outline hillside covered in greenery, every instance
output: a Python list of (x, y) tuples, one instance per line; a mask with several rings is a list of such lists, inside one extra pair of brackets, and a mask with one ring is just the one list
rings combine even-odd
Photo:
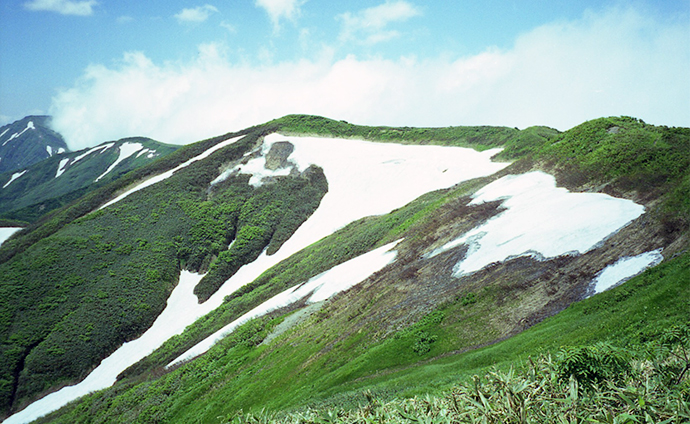
[[(505, 422), (508, 414), (517, 414), (510, 420), (610, 419), (594, 410), (600, 406), (614, 416), (658, 420), (686, 418), (689, 399), (687, 313), (690, 300), (690, 263), (687, 250), (690, 210), (690, 129), (653, 126), (629, 117), (600, 118), (562, 133), (544, 126), (519, 129), (496, 127), (405, 128), (365, 127), (319, 117), (292, 115), (239, 132), (191, 144), (98, 188), (44, 218), (0, 247), (0, 400), (6, 416), (44, 394), (81, 379), (118, 346), (141, 335), (160, 314), (183, 269), (206, 273), (194, 290), (202, 303), (243, 265), (276, 251), (315, 212), (330, 184), (319, 166), (271, 179), (266, 185), (251, 185), (249, 176), (237, 172), (218, 182), (218, 175), (259, 154), (263, 137), (271, 133), (362, 139), (387, 143), (472, 147), (477, 150), (504, 148), (494, 159), (512, 163), (500, 172), (428, 193), (391, 213), (359, 219), (284, 260), (225, 298), (223, 304), (121, 374), (115, 386), (88, 396), (40, 420), (44, 422), (369, 422), (404, 420), (426, 422)], [(603, 193), (644, 205), (646, 213), (590, 251), (541, 261), (523, 256), (492, 265), (472, 274), (454, 278), (451, 271), (463, 249), (429, 259), (428, 253), (502, 212), (500, 202), (469, 204), (476, 190), (504, 176), (534, 171), (552, 173), (559, 185), (575, 192)], [(276, 295), (375, 248), (400, 239), (396, 261), (353, 288), (317, 304), (298, 303), (247, 322), (200, 357), (169, 369), (166, 365), (204, 338)], [(662, 248), (665, 261), (618, 287), (591, 297), (591, 282), (601, 270), (622, 257), (636, 255)], [(97, 209), (108, 200), (138, 183), (187, 162), (230, 137), (239, 140), (106, 208)], [(601, 375), (582, 374), (580, 366), (592, 368)], [(551, 411), (538, 406), (556, 398)]]
[(133, 170), (148, 164), (176, 150), (179, 146), (165, 144), (143, 137), (133, 137), (104, 143), (97, 146), (75, 152), (63, 152), (47, 158), (25, 168), (19, 173), (9, 173), (0, 174), (0, 218), (22, 222), (34, 222), (43, 216), (76, 200), (88, 193), (105, 185)]

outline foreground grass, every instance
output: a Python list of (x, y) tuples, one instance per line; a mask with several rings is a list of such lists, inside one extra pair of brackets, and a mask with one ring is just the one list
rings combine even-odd
[(657, 343), (647, 353), (637, 352), (634, 358), (606, 344), (586, 348), (562, 350), (556, 359), (549, 355), (542, 355), (517, 371), (512, 367), (507, 371), (493, 370), (480, 377), (475, 375), (469, 380), (437, 396), (428, 395), (382, 402), (368, 392), (364, 394), (367, 402), (353, 409), (335, 408), (313, 409), (285, 414), (268, 412), (248, 413), (241, 411), (218, 418), (221, 423), (372, 423), (395, 422), (440, 423), (517, 423), (538, 422), (561, 423), (585, 422), (598, 423), (626, 423), (649, 422), (681, 423), (690, 419), (690, 381), (681, 374), (688, 366), (688, 327), (683, 327), (685, 338), (674, 343)]

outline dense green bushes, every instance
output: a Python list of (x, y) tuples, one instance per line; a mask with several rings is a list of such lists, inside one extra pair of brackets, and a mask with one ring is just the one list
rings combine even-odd
[[(207, 274), (195, 288), (195, 292), (201, 301), (205, 301), (229, 278), (243, 265), (254, 261), (265, 248), (268, 255), (275, 253), (300, 225), (315, 211), (328, 188), (326, 178), (320, 168), (313, 168), (308, 177), (278, 177), (275, 182), (261, 186), (249, 193), (238, 195), (238, 190), (231, 190), (231, 198), (224, 194), (213, 198), (211, 202), (216, 206), (215, 213), (226, 214), (225, 222), (229, 222), (229, 228), (224, 229), (225, 240), (221, 240), (220, 231), (215, 238), (207, 238), (218, 245), (226, 246), (232, 241), (228, 250), (212, 252), (218, 255), (217, 259), (211, 263)], [(225, 185), (236, 184), (236, 179), (229, 179)], [(210, 231), (211, 226), (203, 225), (204, 231)], [(191, 243), (196, 249), (201, 243)], [(246, 187), (246, 177), (243, 183)]]

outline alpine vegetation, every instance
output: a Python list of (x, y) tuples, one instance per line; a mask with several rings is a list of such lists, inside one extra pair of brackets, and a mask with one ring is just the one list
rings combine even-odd
[[(687, 314), (690, 291), (688, 244), (690, 211), (690, 129), (654, 126), (632, 117), (599, 118), (562, 133), (551, 128), (463, 127), (427, 128), (365, 127), (315, 116), (293, 115), (177, 148), (140, 138), (121, 140), (43, 160), (25, 170), (0, 174), (1, 193), (40, 173), (27, 195), (14, 194), (3, 227), (27, 226), (0, 244), (0, 403), (6, 423), (43, 422), (475, 422), (688, 420), (690, 399)], [(86, 179), (64, 191), (69, 200), (59, 202), (46, 194), (59, 181), (74, 181), (84, 173)], [(50, 213), (40, 214), (35, 206), (55, 201)]]

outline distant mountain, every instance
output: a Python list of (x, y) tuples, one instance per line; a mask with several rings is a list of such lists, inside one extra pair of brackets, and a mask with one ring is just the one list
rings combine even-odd
[(176, 150), (179, 146), (164, 144), (148, 138), (136, 137), (107, 142), (94, 147), (74, 152), (56, 154), (22, 169), (0, 174), (0, 218), (32, 222), (48, 212), (64, 205), (91, 191), (108, 183), (132, 170), (143, 166)]
[(43, 160), (69, 151), (63, 137), (48, 126), (50, 116), (28, 116), (10, 124), (0, 127), (0, 174), (25, 168)]
[[(48, 159), (43, 165), (3, 174), (0, 185), (15, 194), (1, 201), (21, 208), (25, 188), (47, 197), (64, 189), (63, 199), (85, 186), (90, 191), (39, 219), (0, 245), (0, 416), (7, 424), (28, 422), (65, 405), (39, 422), (76, 423), (120, 423), (276, 422), (275, 418), (246, 418), (244, 414), (308, 409), (316, 417), (292, 422), (344, 422), (327, 407), (365, 405), (368, 414), (346, 422), (379, 422), (375, 411), (390, 398), (424, 395), (499, 366), (511, 373), (545, 353), (561, 377), (537, 377), (568, 398), (536, 405), (508, 376), (495, 385), (509, 393), (504, 403), (517, 411), (510, 417), (485, 414), (486, 422), (519, 422), (520, 410), (563, 407), (567, 422), (588, 419), (579, 412), (589, 393), (582, 375), (612, 364), (607, 348), (588, 347), (604, 340), (626, 348), (626, 353), (652, 351), (649, 341), (684, 340), (690, 349), (690, 328), (665, 337), (665, 330), (687, 324), (690, 278), (690, 129), (653, 126), (631, 117), (599, 118), (562, 132), (549, 128), (468, 127), (420, 128), (365, 127), (319, 117), (295, 115), (188, 145), (126, 173), (128, 161), (144, 160), (155, 146), (142, 139), (127, 139)], [(657, 364), (645, 359), (627, 371), (620, 363), (612, 374), (645, 383), (647, 389), (630, 391), (632, 421), (661, 421), (644, 396), (670, 392), (668, 406), (687, 404), (688, 367), (668, 354)], [(586, 348), (594, 357), (575, 352), (564, 362), (558, 349), (568, 345)], [(432, 418), (416, 419), (405, 405), (396, 412), (397, 421), (432, 422)], [(475, 377), (469, 394), (476, 407), (485, 403)], [(464, 413), (455, 403), (457, 390), (446, 399), (446, 409)], [(617, 405), (623, 400), (604, 394)]]

